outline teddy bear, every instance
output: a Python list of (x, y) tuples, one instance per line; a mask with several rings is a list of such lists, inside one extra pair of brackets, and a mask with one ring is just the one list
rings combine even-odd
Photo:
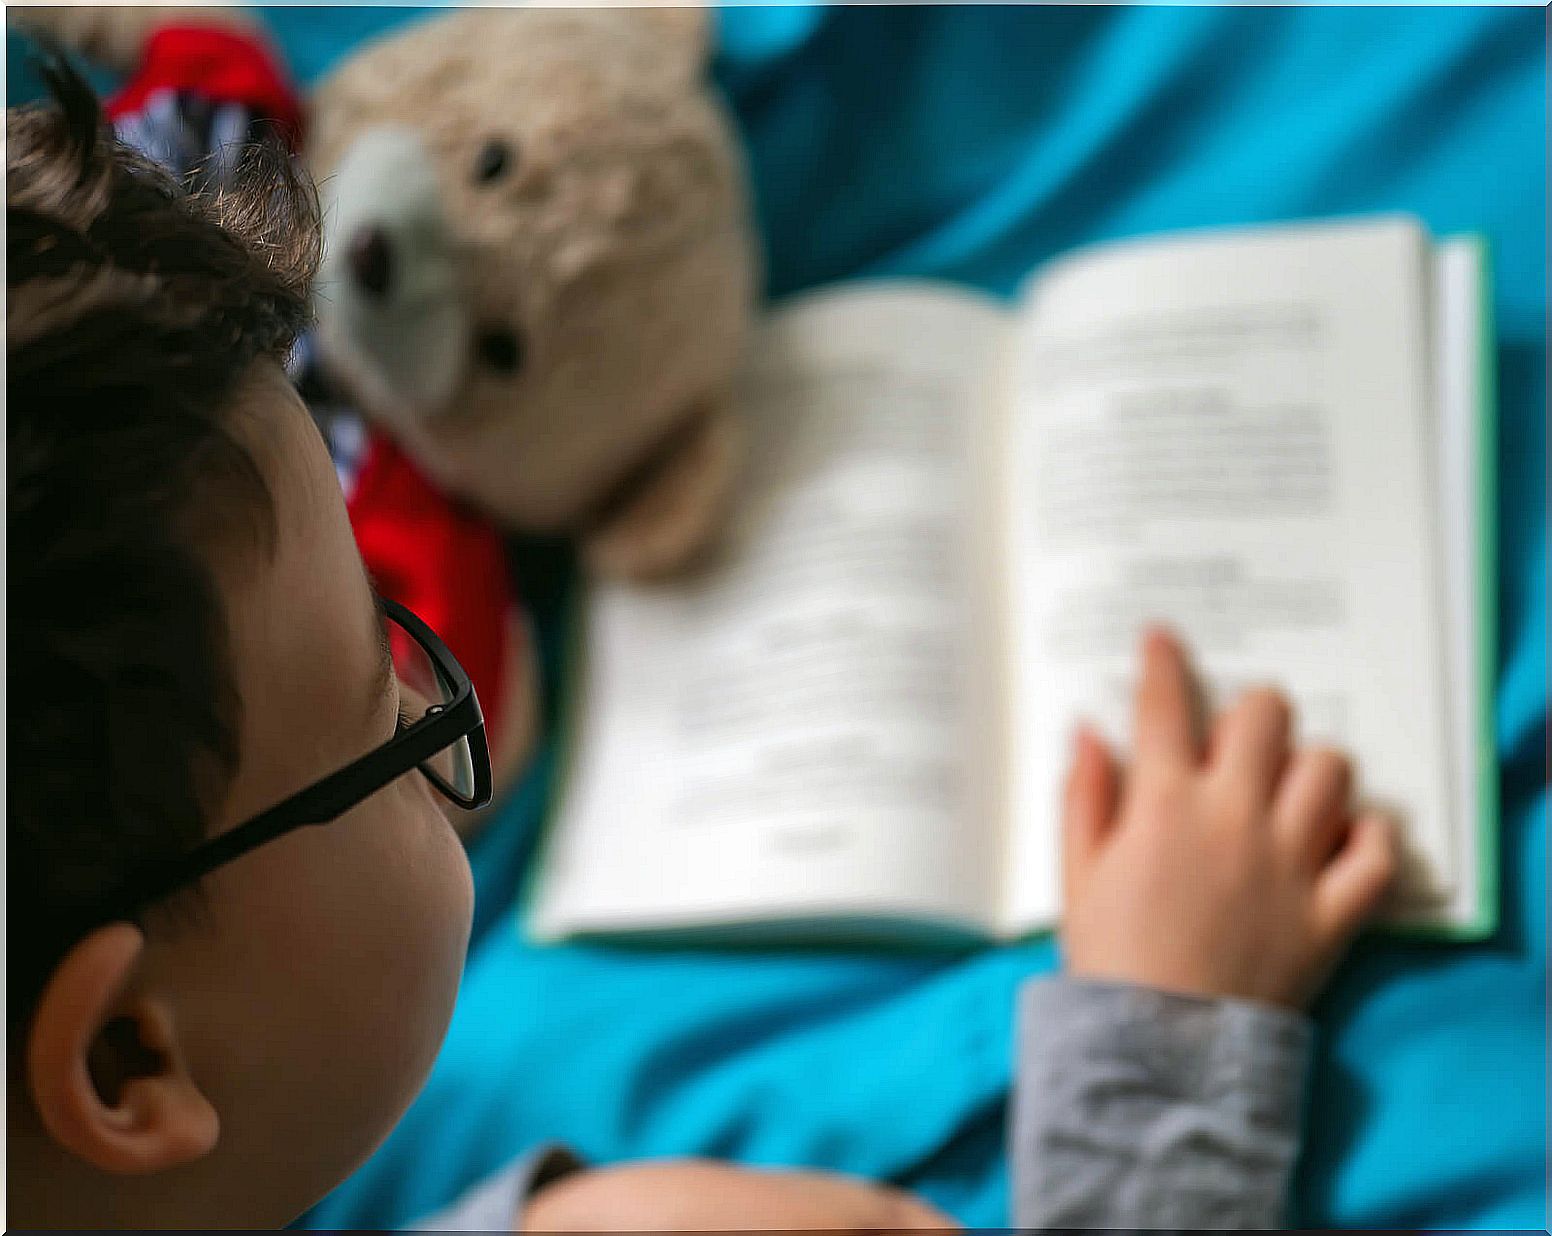
[(328, 243), (318, 286), (319, 349), (324, 367), (447, 491), (468, 499), (507, 528), (576, 535), (591, 569), (611, 576), (652, 577), (680, 568), (708, 543), (731, 491), (739, 445), (729, 394), (753, 313), (757, 264), (744, 171), (732, 125), (706, 82), (709, 29), (701, 8), (521, 8), (471, 10), (433, 18), (356, 51), (320, 84), (310, 100), (306, 159), (323, 193)]
[(416, 22), (347, 56), (303, 102), (293, 92), (254, 18), (235, 9), (145, 8), (13, 9), (21, 21), (131, 75), (108, 109), (120, 134), (184, 175), (220, 166), (221, 143), (247, 139), (262, 122), (299, 149), (319, 187), (326, 237), (315, 301), (318, 325), (293, 367), (330, 437), (362, 554), (382, 590), (422, 612), (470, 670), (485, 709), (497, 787), (517, 779), (536, 732), (537, 671), (501, 538), (509, 531), (573, 537), (587, 570), (606, 576), (653, 580), (690, 566), (712, 540), (736, 479), (741, 441), (729, 394), (753, 313), (759, 264), (734, 128), (706, 82), (709, 32), (702, 9), (494, 9), (447, 13)]

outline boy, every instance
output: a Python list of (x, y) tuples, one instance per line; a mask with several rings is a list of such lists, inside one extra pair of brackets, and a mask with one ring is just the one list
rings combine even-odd
[[(389, 1131), (426, 1076), (450, 1014), (471, 919), (469, 868), (443, 811), (488, 796), (488, 763), (469, 681), (423, 623), (372, 596), (325, 447), (280, 364), (300, 327), (317, 246), (313, 200), (282, 159), (249, 158), (244, 183), (196, 200), (107, 138), (91, 92), (68, 71), (53, 72), (54, 106), (7, 114), (9, 603), (9, 1215), (13, 1227), (276, 1226), (288, 1222), (358, 1165)], [(1024, 1226), (1274, 1226), (1294, 1154), (1307, 1025), (1297, 1012), (1388, 884), (1396, 859), (1389, 829), (1378, 816), (1350, 812), (1348, 765), (1332, 752), (1290, 750), (1288, 707), (1269, 691), (1247, 696), (1199, 746), (1184, 655), (1166, 634), (1147, 639), (1126, 777), (1094, 734), (1079, 732), (1065, 809), (1066, 973), (1026, 989), (1012, 1143), (1016, 1222)], [(949, 1226), (950, 1220), (908, 1196), (835, 1175), (673, 1162), (588, 1170), (557, 1150), (518, 1164), (434, 1224), (548, 1230)]]

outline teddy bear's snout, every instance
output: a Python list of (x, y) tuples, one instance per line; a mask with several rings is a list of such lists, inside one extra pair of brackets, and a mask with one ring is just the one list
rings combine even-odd
[(468, 365), (476, 344), (461, 275), (461, 258), (444, 210), (435, 168), (417, 132), (404, 126), (380, 126), (361, 133), (321, 184), (325, 209), (325, 253), (316, 296), (321, 343), (327, 359), (388, 414), (421, 421), (443, 414)]
[(385, 228), (375, 222), (359, 226), (346, 242), (346, 263), (351, 278), (360, 294), (370, 299), (380, 300), (386, 297), (390, 290), (394, 265), (392, 242)]

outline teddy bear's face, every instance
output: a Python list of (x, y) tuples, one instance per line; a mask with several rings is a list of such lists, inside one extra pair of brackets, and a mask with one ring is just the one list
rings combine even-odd
[(511, 526), (547, 531), (573, 525), (705, 399), (719, 395), (731, 377), (748, 319), (754, 273), (741, 169), (729, 125), (704, 84), (700, 33), (683, 10), (520, 9), (467, 12), (430, 21), (353, 57), (316, 94), (307, 150), (325, 206), (326, 254), (317, 297), (322, 359), (367, 413), (391, 428), (443, 485), (475, 500)]

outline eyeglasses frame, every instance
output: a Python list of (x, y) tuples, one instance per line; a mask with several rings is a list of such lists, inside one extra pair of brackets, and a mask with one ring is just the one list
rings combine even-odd
[[(441, 794), (468, 811), (488, 805), (492, 792), (489, 752), (483, 717), (470, 677), (433, 630), (410, 610), (388, 598), (377, 597), (384, 612), (412, 636), (452, 688), (452, 699), (444, 705), (432, 705), (427, 714), (396, 733), (391, 739), (239, 825), (166, 862), (134, 875), (105, 895), (93, 900), (76, 921), (75, 937), (106, 923), (134, 918), (140, 910), (268, 843), (304, 827), (330, 823), (403, 775), (420, 768)], [(470, 742), (475, 792), (465, 799), (433, 770), (422, 767), (431, 757), (465, 739)]]

